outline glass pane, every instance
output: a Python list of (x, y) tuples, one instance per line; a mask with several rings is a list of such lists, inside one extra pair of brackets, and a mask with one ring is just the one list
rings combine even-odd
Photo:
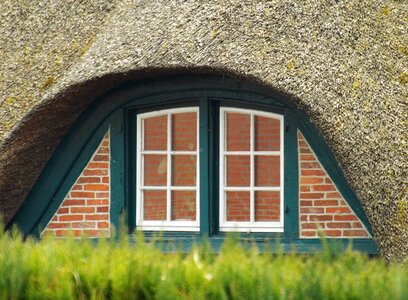
[(227, 186), (250, 186), (250, 155), (228, 155), (226, 157), (227, 179)]
[(143, 130), (144, 128), (144, 146), (143, 150), (167, 150), (167, 115), (163, 115), (165, 116), (151, 117), (143, 120), (144, 125)]
[(167, 182), (167, 155), (160, 155), (146, 154), (143, 155), (144, 161), (144, 186), (165, 186)]
[(182, 221), (180, 220), (195, 221), (196, 219), (196, 191), (172, 191), (171, 196), (172, 194), (171, 207), (171, 220), (174, 221)]
[(280, 156), (265, 156), (259, 155), (255, 157), (255, 186), (280, 186)]
[(280, 121), (272, 118), (260, 116), (255, 116), (255, 151), (279, 151), (280, 147)]
[(196, 186), (196, 155), (172, 155), (172, 186)]
[(232, 113), (226, 113), (226, 123), (225, 121), (226, 128), (226, 147), (227, 151), (250, 151), (250, 114)]
[(255, 221), (261, 222), (274, 221), (280, 221), (280, 192), (261, 191), (257, 191), (255, 194)]
[(172, 150), (181, 151), (195, 151), (197, 147), (197, 112), (189, 112), (187, 113), (177, 113), (172, 115)]
[(250, 192), (245, 192), (227, 191), (226, 194), (227, 203), (226, 208), (226, 221), (250, 221)]
[(143, 193), (143, 216), (144, 220), (166, 220), (167, 203), (166, 198), (166, 190), (144, 190)]

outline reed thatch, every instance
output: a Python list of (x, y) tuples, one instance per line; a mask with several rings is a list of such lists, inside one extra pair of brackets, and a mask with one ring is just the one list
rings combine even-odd
[(389, 260), (405, 259), (408, 255), (408, 152), (407, 148), (408, 48), (408, 2), (389, 0), (280, 0), (264, 1), (226, 0), (194, 1), (168, 0), (153, 1), (123, 0), (62, 1), (54, 0), (5, 0), (0, 3), (0, 208), (7, 222), (18, 209), (60, 140), (82, 110), (98, 96), (124, 81), (179, 70), (225, 73), (244, 78), (251, 78), (289, 95), (305, 109), (325, 137), (341, 165), (348, 180), (358, 195), (372, 224), (377, 242), (384, 257)]

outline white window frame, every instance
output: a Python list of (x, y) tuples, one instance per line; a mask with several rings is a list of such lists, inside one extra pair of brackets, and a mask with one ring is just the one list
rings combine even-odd
[[(191, 231), (196, 232), (200, 230), (200, 195), (199, 186), (200, 186), (199, 157), (199, 107), (184, 107), (180, 108), (161, 110), (139, 114), (137, 117), (137, 151), (136, 168), (137, 172), (136, 185), (136, 225), (138, 230), (149, 231)], [(197, 114), (197, 138), (195, 151), (176, 151), (172, 150), (171, 140), (172, 140), (171, 132), (172, 120), (171, 116), (174, 114), (193, 112)], [(167, 115), (167, 150), (143, 150), (144, 136), (143, 120), (152, 117)], [(196, 155), (196, 186), (171, 186), (171, 178), (172, 162), (171, 158), (173, 154), (182, 155)], [(179, 190), (190, 190), (196, 191), (196, 221), (171, 221), (171, 192)], [(144, 186), (144, 167), (142, 158), (143, 154), (158, 154), (167, 155), (167, 184), (164, 186)], [(166, 220), (143, 220), (143, 190), (166, 190), (167, 196)]]
[[(255, 110), (226, 107), (220, 107), (220, 130), (219, 139), (220, 143), (219, 154), (220, 177), (219, 184), (219, 231), (228, 232), (234, 231), (239, 232), (284, 232), (284, 151), (284, 133), (283, 131), (284, 119), (283, 115), (267, 112)], [(225, 117), (228, 112), (235, 113), (250, 114), (250, 151), (228, 151), (225, 149), (226, 139), (225, 125), (226, 119)], [(279, 120), (280, 122), (280, 151), (255, 151), (255, 137), (254, 124), (255, 116), (262, 116)], [(279, 187), (255, 187), (255, 180), (254, 163), (255, 155), (267, 155), (280, 156), (280, 183)], [(229, 155), (250, 155), (250, 187), (226, 187), (226, 157)], [(255, 191), (280, 191), (280, 221), (255, 222)], [(226, 191), (250, 191), (250, 221), (226, 221)]]

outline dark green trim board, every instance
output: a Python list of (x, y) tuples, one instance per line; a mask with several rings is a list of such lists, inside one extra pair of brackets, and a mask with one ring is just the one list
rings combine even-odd
[[(200, 200), (200, 233), (174, 232), (162, 233), (166, 241), (178, 240), (187, 248), (193, 241), (198, 242), (207, 237), (214, 246), (221, 244), (227, 234), (219, 232), (218, 204), (219, 160), (218, 141), (219, 123), (219, 106), (227, 106), (268, 111), (284, 115), (284, 233), (274, 233), (239, 234), (243, 240), (253, 240), (260, 244), (264, 244), (266, 240), (279, 241), (288, 252), (293, 248), (288, 245), (295, 245), (302, 253), (321, 247), (321, 240), (299, 238), (298, 192), (299, 188), (297, 130), (301, 131), (341, 193), (371, 234), (371, 226), (356, 195), (348, 184), (342, 171), (325, 141), (304, 112), (300, 110), (287, 98), (269, 89), (233, 79), (202, 75), (177, 76), (149, 79), (128, 83), (119, 87), (94, 101), (78, 119), (73, 127), (67, 133), (38, 179), (23, 205), (9, 225), (17, 225), (24, 234), (38, 237), (56, 212), (69, 190), (83, 170), (105, 134), (109, 129), (111, 142), (110, 174), (111, 178), (111, 203), (110, 216), (112, 225), (118, 228), (122, 215), (131, 233), (136, 229), (136, 180), (137, 176), (136, 155), (136, 117), (138, 113), (162, 109), (186, 106), (199, 106)], [(379, 253), (373, 239), (353, 239), (353, 248), (370, 253)], [(348, 244), (348, 239), (338, 239), (343, 246)], [(146, 237), (156, 234), (147, 232)]]

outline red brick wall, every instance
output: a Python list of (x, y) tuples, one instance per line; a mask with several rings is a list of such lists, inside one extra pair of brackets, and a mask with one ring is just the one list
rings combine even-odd
[(108, 236), (110, 232), (110, 220), (109, 216), (110, 202), (110, 182), (109, 162), (110, 158), (109, 133), (107, 133), (97, 150), (75, 183), (70, 190), (56, 213), (42, 234), (49, 234), (60, 237), (70, 234), (77, 236), (85, 235), (91, 237)]
[(305, 238), (313, 238), (318, 237), (318, 230), (320, 230), (328, 237), (350, 238), (365, 237), (370, 237), (362, 223), (351, 209), (337, 189), (328, 175), (317, 159), (310, 147), (301, 133), (299, 131), (298, 135), (300, 178), (299, 205), (300, 215), (300, 237)]

